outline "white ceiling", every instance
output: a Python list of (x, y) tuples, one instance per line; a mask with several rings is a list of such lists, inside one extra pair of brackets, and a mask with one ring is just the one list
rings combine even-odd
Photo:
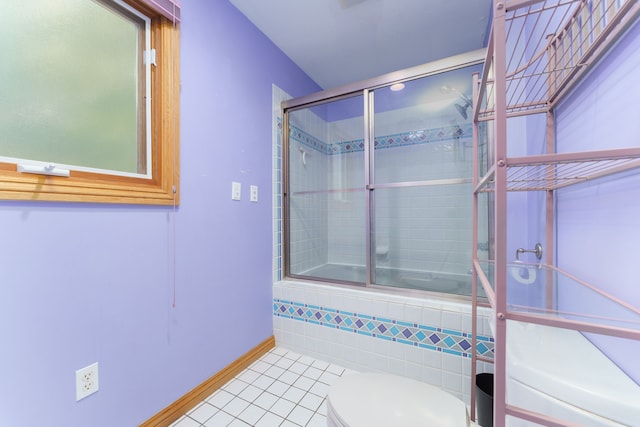
[(324, 89), (332, 88), (385, 74), (394, 71), (484, 47), (492, 0), (228, 0), (235, 6), (317, 83)]

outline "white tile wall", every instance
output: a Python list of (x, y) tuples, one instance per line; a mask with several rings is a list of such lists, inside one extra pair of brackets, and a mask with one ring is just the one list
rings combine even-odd
[[(376, 192), (376, 233), (389, 249), (389, 256), (377, 261), (383, 267), (466, 274), (471, 266), (471, 213), (470, 184), (406, 189), (380, 190)], [(365, 196), (363, 192), (334, 193), (329, 195), (311, 194), (293, 199), (291, 204), (292, 254), (292, 271), (301, 272), (326, 263), (356, 265), (365, 265)], [(471, 178), (471, 137), (466, 138), (376, 150), (376, 182), (391, 182), (454, 178)], [(305, 147), (294, 141), (291, 148), (290, 173), (293, 191), (307, 191), (343, 188), (364, 188), (364, 156), (362, 150), (353, 153), (328, 155)], [(295, 125), (323, 141), (334, 143), (363, 137), (363, 125), (362, 118), (326, 123), (311, 111), (303, 110), (295, 113)], [(376, 119), (384, 124), (379, 127), (389, 134), (431, 127), (448, 126), (454, 121), (450, 116), (433, 118), (426, 121), (398, 120), (399, 111), (377, 114)], [(307, 164), (302, 165), (299, 148), (309, 152)], [(395, 119), (397, 127), (391, 128)]]
[(281, 278), (282, 254), (282, 240), (281, 225), (282, 211), (281, 188), (281, 121), (282, 117), (281, 106), (281, 102), (291, 98), (286, 92), (274, 84), (272, 87), (272, 208), (273, 230), (273, 282), (278, 282)]
[[(293, 319), (274, 316), (274, 334), (278, 346), (355, 370), (393, 373), (417, 379), (445, 389), (469, 404), (471, 380), (471, 359), (446, 353), (357, 334)], [(274, 299), (278, 299), (383, 317), (453, 330), (471, 333), (471, 309), (470, 304), (444, 300), (435, 300), (320, 284), (295, 281), (283, 281), (273, 285)], [(490, 336), (487, 320), (489, 310), (482, 310), (478, 334)], [(493, 368), (488, 364), (479, 364), (479, 372), (489, 372)]]

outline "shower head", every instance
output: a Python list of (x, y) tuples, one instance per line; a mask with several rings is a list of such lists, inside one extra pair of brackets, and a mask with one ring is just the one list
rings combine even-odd
[(452, 93), (457, 94), (459, 98), (463, 100), (463, 105), (456, 103), (454, 105), (456, 109), (465, 121), (468, 117), (467, 113), (467, 109), (472, 106), (472, 102), (470, 98), (456, 89), (447, 85), (443, 85), (440, 89), (441, 93), (448, 94)]
[(469, 104), (465, 104), (465, 106), (463, 106), (459, 104), (454, 104), (455, 107), (459, 113), (465, 120), (468, 118), (466, 110), (471, 105)]

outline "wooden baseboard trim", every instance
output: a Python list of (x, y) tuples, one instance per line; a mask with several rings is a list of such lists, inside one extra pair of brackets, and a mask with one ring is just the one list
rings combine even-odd
[(245, 354), (189, 392), (140, 425), (139, 427), (167, 427), (197, 405), (214, 392), (265, 354), (270, 350), (275, 347), (275, 337), (271, 336)]

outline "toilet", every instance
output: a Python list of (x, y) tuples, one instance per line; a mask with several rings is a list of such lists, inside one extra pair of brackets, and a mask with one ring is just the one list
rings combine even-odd
[(465, 404), (450, 394), (436, 387), (407, 378), (394, 375), (373, 373), (359, 373), (345, 376), (330, 388), (327, 397), (327, 427), (416, 427), (420, 426), (465, 427), (477, 425), (470, 422)]

